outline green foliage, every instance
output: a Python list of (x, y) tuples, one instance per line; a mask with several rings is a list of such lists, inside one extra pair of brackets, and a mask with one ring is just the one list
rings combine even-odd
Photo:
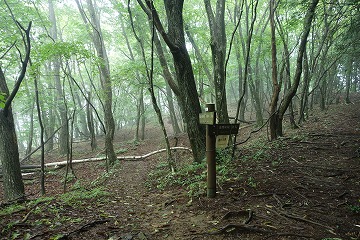
[(2, 108), (2, 110), (5, 106), (6, 98), (6, 94), (1, 92), (0, 93), (0, 108)]
[(62, 234), (56, 234), (56, 235), (51, 237), (50, 240), (54, 240), (63, 239), (64, 237), (64, 235)]
[(357, 205), (350, 205), (348, 206), (351, 211), (355, 213), (360, 213), (360, 198), (359, 200), (359, 204)]
[(255, 188), (256, 188), (257, 185), (254, 177), (250, 176), (249, 178), (248, 176), (248, 180), (247, 183), (250, 187)]
[(127, 148), (120, 148), (118, 149), (117, 149), (115, 153), (118, 154), (126, 153), (128, 150)]
[(0, 210), (0, 216), (9, 215), (14, 213), (17, 212), (25, 210), (27, 208), (22, 204), (12, 204)]
[[(206, 193), (207, 165), (205, 161), (199, 164), (195, 163), (189, 164), (179, 169), (174, 173), (169, 172), (167, 163), (163, 163), (159, 164), (155, 170), (149, 174), (149, 179), (147, 183), (148, 187), (155, 187), (159, 189), (164, 189), (170, 187), (180, 187), (185, 189), (190, 197), (195, 197), (200, 196)], [(226, 150), (218, 150), (216, 159), (217, 165), (217, 184), (221, 185), (232, 178), (237, 178), (235, 168), (232, 162), (230, 153)]]
[(98, 201), (105, 197), (110, 195), (110, 193), (106, 191), (102, 188), (98, 187), (91, 190), (88, 190), (84, 188), (79, 188), (61, 195), (60, 200), (67, 204), (71, 206), (78, 206), (82, 204), (86, 200), (94, 199)]
[(80, 42), (50, 42), (52, 43), (43, 44), (35, 50), (35, 56), (38, 63), (42, 63), (55, 57), (62, 57), (66, 60), (70, 59), (73, 56), (77, 56), (79, 61), (80, 60), (95, 58), (93, 54), (91, 52), (84, 48), (83, 44)]

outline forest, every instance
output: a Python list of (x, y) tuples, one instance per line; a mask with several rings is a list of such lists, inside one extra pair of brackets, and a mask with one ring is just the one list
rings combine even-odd
[[(332, 106), (339, 104), (353, 105), (360, 91), (360, 0), (314, 0), (306, 1), (284, 0), (208, 0), (200, 1), (166, 0), (162, 1), (138, 0), (1, 0), (0, 8), (0, 166), (4, 205), (25, 201), (27, 197), (23, 169), (36, 167), (39, 174), (39, 194), (45, 197), (48, 165), (54, 159), (66, 162), (64, 193), (67, 179), (74, 171), (72, 166), (77, 144), (81, 143), (89, 149), (86, 158), (105, 160), (105, 171), (110, 172), (118, 163), (121, 150), (116, 142), (120, 135), (126, 135), (132, 145), (140, 146), (148, 138), (154, 137), (149, 132), (156, 128), (156, 137), (161, 139), (159, 144), (144, 154), (163, 149), (167, 174), (177, 174), (185, 164), (179, 164), (177, 155), (182, 149), (189, 160), (188, 165), (203, 164), (205, 157), (205, 126), (199, 123), (199, 114), (205, 112), (207, 103), (215, 103), (217, 123), (240, 123), (240, 128), (250, 132), (246, 140), (236, 135), (231, 135), (226, 153), (233, 160), (240, 155), (242, 145), (261, 131), (266, 131), (266, 141), (270, 144), (288, 137), (287, 131), (301, 129), (308, 121), (313, 112), (324, 113)], [(187, 144), (177, 144), (180, 138)]]

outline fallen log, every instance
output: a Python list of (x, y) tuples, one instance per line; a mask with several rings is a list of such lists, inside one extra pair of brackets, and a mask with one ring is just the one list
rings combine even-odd
[[(147, 158), (156, 154), (161, 153), (166, 151), (166, 149), (161, 149), (143, 155), (137, 156), (118, 156), (117, 158), (118, 160), (129, 161), (141, 161)], [(21, 168), (23, 176), (28, 175), (27, 173), (30, 173), (37, 170), (41, 169), (41, 165), (22, 165)], [(107, 158), (105, 157), (101, 157), (97, 158), (88, 158), (84, 159), (72, 160), (72, 164), (91, 162), (103, 161)], [(68, 162), (66, 161), (62, 161), (60, 162), (47, 163), (43, 166), (46, 168), (50, 168), (52, 167), (56, 169), (57, 168), (65, 167)], [(172, 147), (169, 149), (174, 150), (183, 150), (191, 152), (193, 151), (189, 148), (185, 147)], [(0, 178), (2, 178), (2, 172), (0, 167)]]
[[(161, 149), (143, 155), (137, 156), (118, 156), (117, 158), (118, 160), (131, 161), (140, 161), (145, 159), (156, 154), (161, 153), (166, 151), (166, 149)], [(72, 164), (90, 162), (104, 161), (107, 157), (100, 157), (96, 158), (88, 158), (84, 159), (72, 160)], [(65, 166), (69, 162), (65, 161), (61, 161), (59, 162), (47, 163), (43, 166), (46, 168), (51, 168), (51, 167), (55, 168), (59, 168)], [(23, 172), (28, 172), (34, 170), (39, 169), (42, 167), (39, 165), (22, 165), (21, 168)], [(192, 151), (190, 148), (184, 147), (172, 147), (169, 149), (174, 150), (183, 150), (191, 152)], [(2, 177), (2, 173), (0, 170), (0, 178)]]

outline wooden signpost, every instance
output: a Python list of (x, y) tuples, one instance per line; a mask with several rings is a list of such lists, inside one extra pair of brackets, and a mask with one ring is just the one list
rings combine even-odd
[(227, 146), (229, 139), (229, 135), (238, 134), (239, 124), (216, 124), (216, 119), (215, 104), (206, 104), (206, 112), (199, 115), (199, 122), (206, 125), (206, 148), (207, 170), (207, 196), (210, 198), (214, 198), (216, 195), (216, 148), (224, 148)]

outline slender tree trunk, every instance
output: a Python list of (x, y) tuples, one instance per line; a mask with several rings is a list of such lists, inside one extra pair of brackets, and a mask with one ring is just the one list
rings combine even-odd
[[(56, 101), (57, 109), (59, 112), (60, 117), (59, 122), (60, 120), (60, 125), (64, 125), (63, 126), (60, 131), (59, 138), (59, 150), (60, 154), (66, 154), (69, 135), (69, 132), (67, 126), (68, 125), (63, 123), (67, 120), (67, 114), (66, 110), (64, 106), (64, 102), (63, 89), (60, 78), (60, 65), (61, 67), (60, 57), (56, 56), (52, 62), (52, 72), (54, 76), (54, 80), (56, 89)], [(52, 25), (50, 30), (50, 34), (54, 42), (58, 41), (57, 28), (57, 24), (53, 4), (53, 0), (48, 0), (49, 12), (49, 19)]]
[(96, 135), (95, 133), (94, 120), (90, 105), (91, 99), (91, 94), (92, 93), (88, 92), (88, 97), (87, 95), (88, 100), (86, 106), (87, 125), (90, 135), (90, 139), (91, 143), (90, 143), (92, 151), (96, 150), (97, 146)]
[(281, 86), (278, 81), (277, 76), (277, 61), (276, 50), (275, 27), (275, 23), (274, 19), (275, 13), (275, 0), (270, 0), (270, 16), (271, 38), (271, 45), (272, 67), (272, 83), (273, 85), (272, 96), (270, 104), (269, 115), (270, 113), (270, 119), (269, 123), (270, 127), (270, 136), (271, 140), (276, 139), (278, 136), (278, 130), (277, 126), (279, 117), (277, 111), (276, 113)]
[(167, 64), (161, 43), (156, 32), (155, 31), (154, 39), (154, 43), (157, 51), (157, 55), (159, 59), (162, 69), (163, 74), (166, 81), (166, 89), (167, 99), (169, 110), (171, 121), (172, 126), (173, 128), (174, 134), (176, 134), (180, 133), (180, 130), (176, 116), (175, 111), (172, 91), (174, 92), (178, 99), (179, 93), (179, 89), (175, 81), (174, 80)]
[[(31, 104), (32, 105), (30, 115), (30, 126), (27, 144), (25, 155), (25, 156), (29, 155), (32, 151), (33, 140), (34, 130), (34, 113), (35, 103), (34, 99)], [(26, 160), (30, 160), (30, 156), (29, 158)]]
[(186, 127), (195, 162), (201, 162), (205, 155), (205, 127), (199, 124), (199, 114), (201, 110), (199, 99), (197, 92), (191, 61), (185, 43), (183, 20), (183, 4), (184, 0), (170, 0), (164, 1), (166, 11), (168, 30), (166, 34), (158, 15), (151, 1), (146, 0), (147, 5), (151, 10), (155, 20), (155, 25), (172, 53), (176, 75), (177, 83), (180, 93), (179, 103), (181, 108), (186, 125)]
[(300, 124), (304, 121), (306, 120), (306, 110), (308, 107), (308, 95), (310, 83), (310, 77), (311, 79), (309, 72), (309, 67), (307, 53), (305, 50), (304, 55), (304, 77), (303, 75), (304, 82), (302, 91), (301, 96), (300, 103), (299, 118), (298, 123)]
[(99, 18), (96, 13), (96, 11), (92, 0), (87, 0), (87, 5), (90, 15), (89, 19), (85, 16), (84, 11), (79, 2), (79, 0), (76, 0), (79, 10), (83, 18), (84, 24), (90, 24), (93, 31), (90, 35), (92, 39), (98, 56), (102, 61), (99, 67), (100, 77), (102, 89), (104, 93), (104, 101), (105, 143), (105, 151), (109, 162), (111, 166), (116, 160), (116, 156), (114, 151), (113, 142), (114, 135), (115, 129), (115, 124), (113, 116), (112, 107), (112, 88), (110, 74), (109, 64), (107, 55), (103, 39)]
[(350, 92), (352, 76), (351, 74), (352, 72), (352, 66), (353, 62), (352, 61), (351, 56), (348, 56), (348, 58), (346, 64), (346, 92), (345, 101), (348, 105), (349, 104), (351, 103), (350, 96)]
[(217, 112), (217, 116), (220, 123), (229, 123), (228, 112), (227, 108), (226, 87), (225, 59), (226, 55), (226, 45), (225, 22), (224, 14), (225, 12), (225, 0), (217, 0), (216, 7), (215, 16), (211, 6), (210, 0), (204, 0), (204, 2), (208, 18), (210, 28), (211, 42), (210, 44), (212, 53), (213, 69), (215, 91)]
[[(319, 0), (312, 0), (306, 14), (304, 21), (303, 32), (301, 37), (300, 42), (296, 64), (296, 68), (294, 77), (293, 84), (291, 88), (284, 98), (284, 101), (280, 105), (278, 111), (277, 123), (274, 125), (277, 136), (282, 136), (283, 132), (282, 127), (283, 117), (291, 101), (295, 95), (299, 85), (301, 77), (303, 65), (303, 59), (304, 53), (306, 49), (307, 40), (311, 27), (312, 21), (315, 15), (315, 11)], [(269, 130), (274, 132), (274, 129)]]
[(41, 158), (40, 162), (41, 166), (41, 170), (40, 185), (41, 193), (43, 196), (46, 192), (45, 185), (45, 151), (44, 132), (44, 126), (43, 124), (41, 110), (39, 98), (39, 92), (38, 85), (37, 76), (33, 76), (34, 80), (35, 90), (35, 99), (37, 110), (38, 119), (40, 127), (40, 138), (41, 154)]
[[(210, 83), (210, 92), (211, 97), (213, 95), (214, 87), (214, 81), (213, 83), (214, 78), (212, 73), (211, 73), (207, 64), (203, 58), (203, 57), (199, 48), (191, 33), (190, 29), (186, 25), (185, 30), (186, 34), (191, 44), (195, 51), (195, 54), (197, 59), (200, 63), (201, 64), (209, 83)], [(200, 94), (201, 92), (200, 97), (202, 97), (204, 100), (205, 98), (206, 97), (201, 94), (204, 92), (199, 90)]]

